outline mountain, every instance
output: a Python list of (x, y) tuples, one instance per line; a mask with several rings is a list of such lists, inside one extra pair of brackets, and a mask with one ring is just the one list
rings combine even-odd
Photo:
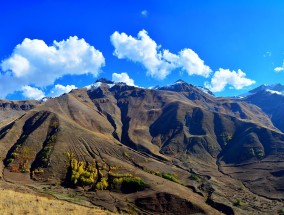
[(0, 100), (0, 126), (19, 117), (30, 110), (42, 103), (39, 101), (24, 101), (26, 100), (20, 101), (12, 101), (1, 99)]
[(284, 132), (284, 114), (282, 110), (283, 110), (284, 106), (284, 86), (280, 84), (276, 84), (274, 85), (262, 85), (248, 92), (250, 93), (245, 97), (241, 99), (243, 100), (243, 101), (254, 104), (261, 108), (271, 119), (271, 120), (276, 127), (283, 132)]
[(178, 92), (197, 92), (202, 94), (206, 93), (205, 94), (213, 96), (215, 95), (208, 89), (204, 87), (200, 86), (196, 87), (180, 79), (178, 80), (172, 84), (161, 87), (158, 86), (152, 89), (161, 90), (166, 90)]
[(258, 107), (240, 100), (215, 97), (194, 86), (182, 81), (178, 81), (171, 85), (154, 89), (145, 89), (127, 85), (123, 83), (111, 83), (106, 80), (100, 80), (89, 87), (74, 90), (57, 98), (50, 99), (0, 127), (0, 156), (4, 164), (1, 168), (2, 178), (10, 182), (31, 185), (40, 191), (68, 196), (80, 196), (91, 203), (113, 211), (143, 214), (190, 214), (194, 213), (209, 214), (230, 214), (267, 213), (281, 209), (283, 196), (284, 134), (275, 127), (268, 116)]
[(257, 93), (265, 91), (270, 92), (272, 91), (281, 93), (284, 92), (284, 86), (278, 83), (279, 84), (268, 85), (264, 84), (266, 85), (262, 85), (250, 91), (249, 92), (253, 94), (253, 93)]

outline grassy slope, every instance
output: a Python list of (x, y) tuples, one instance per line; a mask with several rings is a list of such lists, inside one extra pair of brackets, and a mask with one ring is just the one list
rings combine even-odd
[(90, 208), (70, 203), (65, 201), (57, 200), (52, 198), (40, 196), (34, 194), (17, 192), (13, 190), (0, 188), (0, 213), (3, 214), (50, 214), (48, 215), (57, 214), (78, 214), (82, 215), (87, 214), (95, 214), (99, 215), (108, 214), (112, 213), (96, 208)]

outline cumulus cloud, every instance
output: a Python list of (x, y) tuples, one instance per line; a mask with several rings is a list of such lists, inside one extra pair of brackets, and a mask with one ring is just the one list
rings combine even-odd
[(276, 72), (280, 72), (284, 70), (284, 66), (280, 67), (278, 67), (274, 68), (275, 73)]
[[(32, 40), (27, 38), (23, 40), (23, 42), (15, 47), (10, 57), (2, 61), (0, 65), (2, 72), (0, 75), (0, 97), (4, 97), (8, 94), (20, 89), (24, 86), (29, 85), (33, 85), (37, 87), (44, 87), (52, 84), (59, 78), (65, 75), (74, 75), (91, 74), (95, 77), (98, 75), (101, 68), (106, 63), (102, 53), (89, 44), (84, 39), (80, 39), (76, 36), (60, 41), (61, 42), (54, 41), (52, 45), (48, 46), (43, 40), (34, 39)], [(10, 83), (15, 83), (11, 85)]]
[(21, 88), (23, 96), (28, 99), (32, 99), (39, 100), (45, 97), (45, 95), (43, 91), (37, 88), (25, 85)]
[(135, 86), (134, 81), (135, 80), (131, 79), (127, 73), (120, 73), (122, 74), (117, 73), (113, 73), (112, 76), (112, 81), (117, 82), (123, 82), (130, 86)]
[(182, 65), (183, 69), (187, 71), (189, 75), (198, 75), (206, 77), (208, 77), (211, 72), (211, 71), (210, 67), (205, 65), (203, 59), (202, 61), (199, 57), (193, 50), (189, 49), (185, 49), (181, 51), (179, 55), (180, 55), (180, 61), (181, 61), (180, 65)]
[(243, 88), (244, 87), (249, 86), (255, 83), (255, 81), (247, 78), (245, 73), (239, 69), (237, 72), (233, 70), (233, 71), (228, 70), (230, 69), (224, 69), (220, 68), (219, 70), (215, 72), (211, 80), (211, 83), (205, 83), (205, 86), (209, 89), (214, 92), (219, 92), (223, 90), (227, 85), (231, 85), (234, 88), (238, 90)]
[(170, 74), (172, 70), (179, 68), (183, 69), (190, 75), (200, 75), (206, 77), (208, 77), (212, 70), (207, 66), (204, 63), (194, 51), (190, 49), (186, 49), (182, 50), (177, 54), (172, 54), (169, 50), (163, 49), (152, 39), (148, 35), (147, 31), (143, 30), (138, 33), (137, 39), (131, 36), (124, 33), (114, 32), (111, 36), (111, 41), (115, 49), (114, 54), (117, 58), (122, 59), (127, 59), (136, 62), (141, 63), (147, 70), (147, 74), (155, 78), (159, 79), (163, 79)]
[(50, 96), (52, 97), (56, 97), (61, 95), (65, 93), (69, 93), (72, 89), (76, 89), (78, 88), (74, 85), (68, 85), (64, 86), (60, 84), (56, 84), (52, 90), (51, 89)]

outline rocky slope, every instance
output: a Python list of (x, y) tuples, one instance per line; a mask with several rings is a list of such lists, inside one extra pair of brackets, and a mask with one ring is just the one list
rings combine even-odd
[[(257, 106), (233, 99), (217, 98), (201, 89), (181, 81), (176, 82), (170, 87), (149, 90), (126, 85), (122, 83), (115, 84), (102, 80), (87, 88), (73, 90), (69, 93), (48, 101), (38, 106), (21, 117), (3, 126), (0, 130), (0, 155), (5, 165), (2, 169), (4, 179), (18, 183), (31, 184), (41, 190), (43, 184), (48, 185), (52, 192), (65, 192), (82, 196), (91, 202), (113, 211), (135, 213), (154, 213), (185, 214), (196, 213), (217, 214), (224, 213), (229, 214), (266, 213), (279, 210), (282, 206), (278, 200), (283, 199), (282, 175), (284, 147), (284, 136), (273, 124), (268, 116)], [(59, 184), (72, 189), (63, 189)]]
[(283, 132), (284, 132), (284, 114), (283, 110), (284, 106), (284, 86), (280, 84), (276, 84), (274, 85), (262, 85), (259, 87), (250, 91), (249, 92), (242, 100), (246, 102), (254, 104), (260, 107), (271, 119), (271, 120), (275, 126)]
[(1, 99), (0, 100), (0, 121), (2, 122), (9, 119), (10, 118), (14, 119), (18, 117), (28, 111), (34, 108), (42, 102), (36, 101), (12, 101)]

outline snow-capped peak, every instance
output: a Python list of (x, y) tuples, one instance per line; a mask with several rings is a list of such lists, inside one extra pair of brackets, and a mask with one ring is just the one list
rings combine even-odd
[(283, 91), (281, 92), (273, 90), (267, 89), (266, 92), (273, 94), (281, 95), (284, 96), (284, 92)]
[(115, 84), (114, 83), (110, 84), (109, 84), (102, 82), (95, 82), (94, 84), (88, 85), (84, 87), (88, 90), (92, 89), (96, 89), (102, 86), (102, 84), (104, 84), (108, 86), (110, 88), (112, 88)]
[(254, 89), (249, 91), (249, 92), (239, 95), (238, 98), (245, 98), (255, 94), (262, 93), (267, 93), (280, 95), (284, 95), (284, 85), (278, 84), (264, 84)]
[(210, 90), (206, 88), (201, 86), (197, 86), (198, 89), (207, 94), (213, 96), (215, 96)]
[(280, 84), (275, 84), (267, 85), (269, 84), (266, 84), (262, 85), (248, 92), (252, 93), (256, 93), (262, 91), (271, 90), (273, 91), (284, 92), (284, 86)]
[(176, 88), (177, 86), (182, 85), (187, 85), (187, 82), (184, 81), (180, 79), (174, 82), (174, 83), (163, 86), (162, 87), (156, 86), (155, 89), (172, 90)]

